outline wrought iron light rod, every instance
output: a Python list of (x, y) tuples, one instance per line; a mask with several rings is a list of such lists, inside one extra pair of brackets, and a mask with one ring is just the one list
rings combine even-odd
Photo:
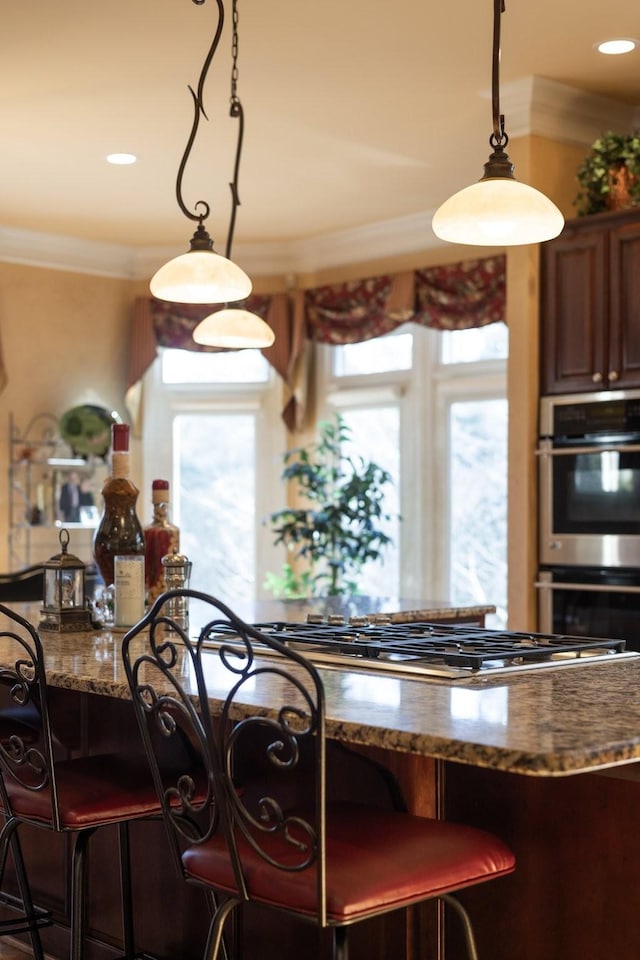
[(433, 232), (442, 240), (455, 243), (483, 246), (510, 246), (541, 242), (558, 236), (564, 224), (564, 218), (558, 208), (541, 192), (516, 180), (513, 165), (506, 152), (508, 140), (504, 127), (504, 116), (500, 113), (499, 84), (501, 17), (505, 9), (504, 0), (493, 0), (492, 113), (493, 127), (489, 142), (492, 152), (484, 166), (484, 174), (478, 182), (454, 194), (436, 212), (432, 221)]
[[(189, 86), (194, 108), (193, 122), (184, 152), (179, 165), (176, 183), (176, 196), (179, 207), (187, 218), (199, 223), (191, 240), (189, 252), (168, 262), (152, 278), (150, 286), (152, 294), (160, 299), (176, 302), (195, 303), (222, 303), (244, 299), (250, 294), (252, 285), (249, 277), (227, 257), (222, 257), (213, 250), (213, 242), (204, 224), (210, 213), (210, 206), (205, 200), (197, 200), (192, 211), (185, 203), (182, 189), (184, 173), (196, 139), (201, 118), (208, 119), (204, 106), (204, 89), (209, 70), (219, 44), (224, 24), (224, 11), (223, 0), (216, 0), (218, 15), (214, 36), (203, 64), (196, 90)], [(198, 6), (202, 6), (207, 0), (191, 0)], [(238, 151), (242, 148), (240, 138)], [(234, 196), (234, 210), (237, 201)], [(238, 152), (236, 169), (239, 164)]]

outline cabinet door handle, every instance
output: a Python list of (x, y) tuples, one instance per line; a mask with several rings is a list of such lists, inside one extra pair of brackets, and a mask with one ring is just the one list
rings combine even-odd
[(619, 378), (619, 374), (617, 371), (613, 370), (608, 372), (608, 380), (611, 382), (616, 382)]
[(599, 372), (595, 372), (592, 376), (592, 381), (595, 383), (601, 383), (603, 378), (601, 373)]

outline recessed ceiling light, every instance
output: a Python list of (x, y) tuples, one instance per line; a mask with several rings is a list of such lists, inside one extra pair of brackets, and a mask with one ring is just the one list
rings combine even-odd
[(137, 161), (137, 157), (130, 153), (115, 153), (107, 155), (106, 159), (108, 163), (116, 165), (128, 165), (133, 164)]
[(596, 45), (598, 52), (608, 55), (618, 55), (630, 52), (635, 49), (638, 41), (628, 38), (620, 38), (618, 39), (613, 39), (601, 42)]

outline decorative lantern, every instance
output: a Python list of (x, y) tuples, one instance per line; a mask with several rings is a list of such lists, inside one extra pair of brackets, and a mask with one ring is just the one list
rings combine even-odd
[(85, 602), (85, 565), (80, 559), (67, 551), (69, 540), (69, 532), (63, 528), (59, 535), (61, 553), (44, 563), (44, 596), (40, 629), (59, 632), (79, 632), (92, 630), (91, 616)]

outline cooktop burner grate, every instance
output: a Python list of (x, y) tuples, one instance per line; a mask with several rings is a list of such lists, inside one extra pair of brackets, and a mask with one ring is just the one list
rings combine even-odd
[(523, 668), (527, 666), (568, 663), (625, 652), (625, 641), (605, 639), (494, 630), (456, 624), (412, 623), (394, 624), (348, 623), (296, 623), (276, 621), (254, 624), (256, 628), (305, 653), (313, 660), (320, 656), (324, 662), (352, 663), (360, 660), (362, 666), (394, 666), (429, 671), (430, 666), (468, 673)]

